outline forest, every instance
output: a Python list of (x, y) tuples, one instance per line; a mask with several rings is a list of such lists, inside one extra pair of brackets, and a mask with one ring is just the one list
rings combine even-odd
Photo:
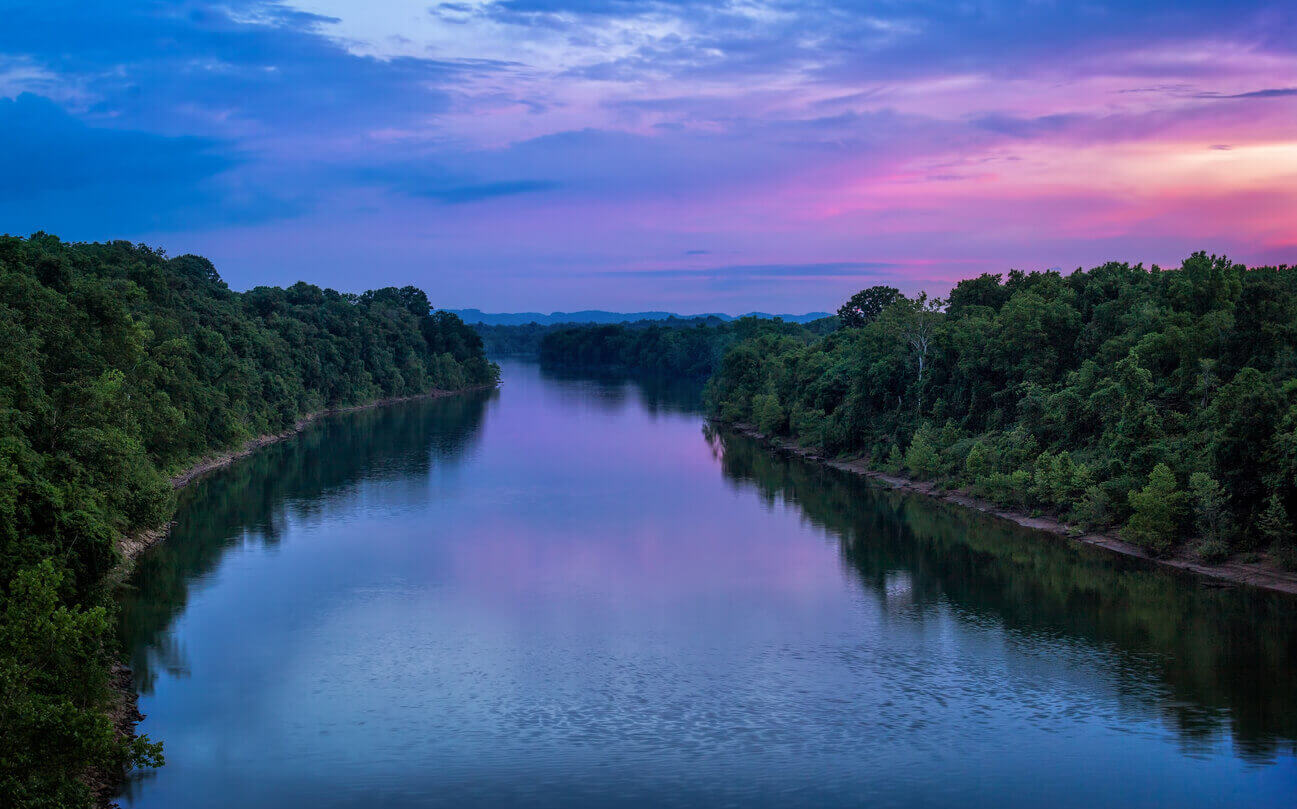
[(488, 355), (498, 357), (515, 357), (536, 358), (539, 354), (541, 341), (549, 332), (568, 327), (571, 324), (548, 324), (532, 323), (521, 325), (497, 325), (478, 323), (471, 326), (483, 341), (485, 350)]
[(705, 379), (715, 371), (727, 349), (734, 344), (763, 335), (786, 338), (804, 343), (831, 326), (833, 319), (823, 319), (804, 325), (777, 319), (746, 317), (728, 322), (715, 318), (700, 320), (645, 321), (629, 324), (601, 325), (577, 325), (547, 331), (540, 341), (539, 358), (543, 364), (553, 367), (574, 367), (656, 374)]
[[(663, 318), (642, 319), (614, 324), (591, 322), (530, 323), (517, 325), (495, 325), (477, 322), (471, 326), (483, 339), (486, 353), (491, 356), (509, 356), (536, 359), (540, 357), (543, 340), (551, 333), (572, 331), (580, 335), (582, 339), (590, 339), (594, 334), (594, 330), (604, 326), (615, 326), (623, 330), (642, 330), (652, 328), (685, 329), (700, 326), (715, 326), (729, 322), (717, 316), (685, 317), (670, 316)], [(557, 365), (580, 365), (561, 358), (557, 358), (552, 362)]]
[(163, 251), (125, 242), (67, 243), (44, 233), (26, 238), (0, 237), (0, 791), (14, 807), (73, 807), (93, 805), (92, 775), (161, 763), (159, 743), (117, 735), (109, 714), (116, 698), (108, 680), (119, 652), (111, 630), (111, 599), (104, 577), (120, 560), (116, 547), (121, 536), (165, 524), (175, 507), (169, 477), (198, 459), (239, 445), (251, 437), (287, 430), (304, 414), (394, 397), (496, 384), (499, 369), (487, 361), (478, 335), (452, 314), (432, 311), (425, 293), (411, 286), (348, 294), (299, 282), (288, 288), (259, 287), (242, 293), (230, 290), (207, 259), (191, 255), (169, 258)]
[(1056, 515), (1082, 530), (1112, 530), (1155, 555), (1188, 553), (1212, 563), (1234, 556), (1250, 562), (1269, 556), (1289, 568), (1297, 565), (1292, 516), (1297, 510), (1297, 267), (1246, 267), (1199, 252), (1173, 270), (1114, 262), (1085, 271), (988, 274), (959, 282), (945, 299), (903, 295), (889, 286), (864, 289), (839, 309), (840, 329), (815, 341), (777, 333), (759, 333), (729, 347), (707, 385), (708, 408), (720, 421), (750, 424), (764, 434), (785, 437), (833, 456), (865, 458), (872, 467), (961, 488), (1015, 510)]

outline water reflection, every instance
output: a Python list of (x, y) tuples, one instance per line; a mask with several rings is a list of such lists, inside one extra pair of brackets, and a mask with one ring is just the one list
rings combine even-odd
[(1250, 806), (1288, 806), (1296, 785), (1291, 602), (1250, 592), (1218, 591), (1085, 548), (1075, 549), (951, 508), (875, 490), (857, 478), (769, 453), (747, 439), (701, 430), (696, 385), (543, 371), (534, 365), (507, 363), (501, 392), (347, 415), (245, 461), (186, 492), (175, 536), (142, 559), (126, 596), (122, 631), (143, 686), (144, 730), (167, 743), (168, 766), (123, 797), (131, 809), (449, 807), (957, 807), (1211, 807), (1246, 798)]
[(541, 377), (563, 390), (569, 402), (584, 402), (589, 398), (592, 388), (595, 392), (594, 400), (614, 411), (635, 403), (651, 416), (667, 413), (701, 413), (703, 408), (703, 386), (700, 381), (653, 374), (632, 374), (609, 370), (568, 368), (538, 365)]
[[(1120, 654), (1119, 664), (1140, 672), (1117, 672), (1114, 682), (1128, 690), (1126, 704), (1133, 711), (1159, 711), (1189, 748), (1229, 731), (1242, 756), (1261, 763), (1297, 747), (1297, 599), (1243, 588), (1219, 588), (1077, 543), (1054, 539), (966, 509), (878, 488), (855, 476), (765, 449), (751, 438), (708, 428), (705, 435), (716, 450), (726, 479), (757, 489), (766, 501), (794, 504), (814, 524), (837, 536), (843, 560), (884, 608), (922, 616), (925, 607), (949, 604), (969, 622), (992, 621), (1025, 636), (1103, 648)], [(1150, 676), (1163, 687), (1149, 691)]]
[[(330, 503), (362, 482), (426, 480), (433, 465), (457, 465), (479, 439), (488, 404), (498, 397), (498, 391), (485, 391), (438, 399), (422, 400), (331, 417), (315, 423), (293, 439), (272, 445), (225, 469), (210, 474), (180, 492), (177, 522), (169, 539), (142, 556), (120, 595), (120, 634), (140, 693), (151, 693), (159, 666), (176, 674), (186, 670), (183, 651), (168, 631), (173, 619), (185, 610), (192, 588), (201, 584), (230, 548), (246, 541), (272, 546), (279, 541), (288, 518), (308, 519), (328, 510)], [(422, 487), (413, 496), (426, 497)]]

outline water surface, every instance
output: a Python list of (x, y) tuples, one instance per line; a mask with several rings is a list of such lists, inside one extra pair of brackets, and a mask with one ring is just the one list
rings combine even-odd
[(127, 807), (784, 807), (1126, 807), (1293, 806), (1297, 799), (1297, 611), (1291, 598), (1219, 588), (927, 501), (879, 491), (857, 478), (766, 452), (747, 439), (706, 430), (689, 387), (547, 374), (531, 364), (506, 363), (501, 391), (412, 403), (334, 418), (186, 489), (172, 538), (142, 559), (124, 597), (122, 630), (142, 693), (143, 730), (166, 744), (167, 767), (128, 784)]

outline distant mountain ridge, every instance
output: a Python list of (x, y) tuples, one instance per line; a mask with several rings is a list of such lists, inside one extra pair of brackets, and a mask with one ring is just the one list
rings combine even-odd
[(786, 314), (775, 315), (763, 312), (751, 312), (736, 316), (720, 313), (708, 313), (692, 315), (683, 315), (661, 311), (622, 313), (599, 310), (585, 310), (573, 312), (554, 312), (547, 314), (536, 312), (510, 313), (485, 313), (478, 309), (445, 309), (458, 316), (468, 325), (476, 324), (509, 326), (530, 324), (551, 325), (562, 323), (590, 323), (601, 324), (620, 323), (649, 320), (716, 318), (727, 322), (743, 317), (754, 317), (766, 319), (777, 317), (788, 322), (804, 323), (830, 316), (828, 312), (814, 312), (800, 315)]

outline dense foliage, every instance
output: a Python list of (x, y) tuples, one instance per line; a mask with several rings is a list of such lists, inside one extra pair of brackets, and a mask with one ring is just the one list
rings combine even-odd
[(714, 372), (727, 348), (736, 343), (762, 335), (787, 338), (801, 344), (811, 338), (823, 324), (819, 320), (811, 327), (780, 320), (747, 317), (728, 322), (713, 319), (703, 322), (687, 321), (655, 321), (633, 324), (573, 326), (545, 333), (540, 346), (540, 359), (545, 365), (624, 370), (704, 378)]
[[(575, 330), (581, 332), (611, 325), (630, 330), (642, 330), (656, 327), (676, 329), (691, 328), (698, 326), (714, 326), (726, 323), (724, 319), (714, 316), (705, 316), (686, 318), (672, 316), (664, 318), (643, 319), (614, 324), (590, 322), (530, 323), (519, 325), (492, 325), (481, 323), (474, 324), (472, 328), (482, 337), (487, 355), (493, 356), (509, 356), (539, 358), (544, 338), (554, 332)], [(575, 365), (564, 360), (557, 360), (554, 364)]]
[(571, 327), (572, 324), (546, 324), (532, 323), (521, 325), (495, 325), (479, 323), (471, 326), (483, 341), (486, 353), (491, 356), (535, 358), (539, 356), (541, 343), (544, 337), (550, 332)]
[(129, 243), (69, 244), (40, 233), (28, 239), (0, 237), (0, 806), (85, 806), (91, 799), (84, 774), (157, 761), (157, 747), (116, 738), (105, 710), (112, 698), (106, 677), (112, 654), (100, 581), (118, 559), (114, 544), (123, 534), (162, 524), (172, 511), (172, 490), (167, 476), (204, 455), (230, 448), (255, 435), (283, 431), (305, 413), (386, 398), (493, 383), (499, 370), (485, 360), (479, 337), (451, 314), (432, 314), (425, 293), (411, 287), (345, 294), (301, 283), (286, 289), (261, 287), (242, 294), (229, 290), (208, 261), (192, 255), (169, 259), (161, 252)]
[(1162, 555), (1192, 538), (1192, 550), (1209, 559), (1268, 549), (1292, 565), (1297, 489), (1297, 266), (1246, 268), (1199, 252), (1174, 271), (1112, 263), (1088, 271), (988, 274), (958, 283), (946, 301), (900, 297), (872, 310), (859, 304), (893, 297), (887, 288), (848, 303), (856, 323), (813, 343), (777, 334), (760, 334), (730, 348), (709, 384), (708, 398), (713, 414), (837, 454), (864, 455), (875, 466), (970, 489), (1013, 507), (1056, 513), (1085, 527), (1120, 526), (1124, 536)]

